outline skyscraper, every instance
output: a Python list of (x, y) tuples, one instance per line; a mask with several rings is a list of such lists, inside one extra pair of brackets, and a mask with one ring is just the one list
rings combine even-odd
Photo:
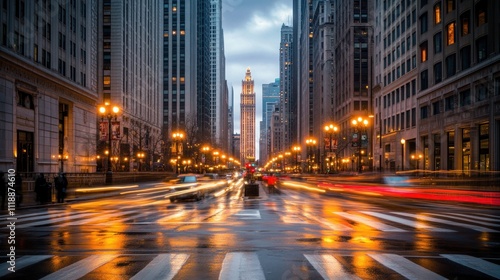
[(292, 105), (295, 103), (293, 102), (294, 98), (292, 95), (292, 55), (293, 31), (292, 27), (286, 26), (282, 24), (281, 31), (279, 64), (280, 70), (280, 105), (279, 103), (280, 120), (282, 124), (280, 133), (281, 135), (281, 142), (282, 146), (278, 147), (278, 150), (273, 152), (283, 151), (290, 148), (296, 140), (297, 130), (297, 116), (296, 111), (297, 107)]
[(0, 9), (1, 16), (0, 43), (0, 132), (2, 136), (0, 143), (0, 171), (15, 168), (17, 172), (95, 172), (95, 154), (96, 135), (98, 91), (96, 70), (98, 65), (96, 48), (97, 44), (98, 0), (83, 0), (81, 1), (4, 1)]
[(118, 156), (119, 163), (115, 166), (128, 170), (127, 165), (131, 164), (133, 168), (140, 168), (140, 159), (135, 158), (138, 152), (144, 153), (145, 157), (142, 161), (145, 169), (151, 168), (150, 163), (161, 155), (161, 129), (162, 107), (161, 85), (162, 32), (162, 22), (163, 16), (161, 10), (162, 0), (144, 1), (132, 1), (102, 0), (103, 9), (99, 9), (102, 28), (99, 37), (99, 63), (99, 91), (102, 95), (100, 102), (104, 103), (108, 102), (121, 108), (121, 112), (119, 116), (120, 126), (120, 137), (112, 141), (112, 156)]
[(260, 124), (259, 154), (259, 160), (262, 162), (266, 162), (271, 153), (270, 136), (271, 119), (273, 114), (275, 110), (279, 105), (280, 91), (280, 81), (277, 77), (273, 83), (265, 84), (262, 85), (262, 120)]
[(255, 124), (256, 120), (255, 111), (255, 102), (254, 81), (251, 76), (251, 72), (250, 68), (247, 68), (245, 78), (242, 82), (241, 105), (241, 119), (240, 121), (241, 125), (240, 127), (241, 131), (240, 156), (240, 162), (245, 163), (247, 158), (251, 157), (255, 158)]

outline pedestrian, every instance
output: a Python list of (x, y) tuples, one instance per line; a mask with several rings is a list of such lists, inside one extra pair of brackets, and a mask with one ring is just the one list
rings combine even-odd
[(59, 173), (59, 175), (55, 180), (55, 186), (57, 193), (57, 202), (59, 203), (63, 203), (66, 194), (68, 182), (66, 177), (65, 174), (66, 173)]
[(5, 205), (7, 193), (7, 181), (5, 177), (4, 176), (4, 172), (2, 171), (0, 171), (0, 188), (1, 204), (1, 208), (2, 210), (5, 209)]
[(36, 202), (37, 200), (40, 204), (44, 204), (46, 202), (47, 198), (47, 185), (48, 185), (43, 173), (40, 173), (35, 182)]

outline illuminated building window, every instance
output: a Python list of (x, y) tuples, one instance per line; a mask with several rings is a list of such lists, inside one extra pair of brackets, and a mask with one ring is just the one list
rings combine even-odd
[(453, 45), (455, 42), (455, 22), (453, 22), (447, 25), (447, 44), (449, 45)]
[(441, 22), (441, 3), (437, 3), (434, 7), (434, 23), (437, 24)]
[(421, 61), (422, 62), (423, 62), (427, 61), (428, 57), (428, 45), (426, 40), (425, 42), (420, 45)]

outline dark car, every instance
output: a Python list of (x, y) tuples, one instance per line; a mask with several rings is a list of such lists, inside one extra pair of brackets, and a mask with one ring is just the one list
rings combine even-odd
[(177, 200), (193, 199), (197, 201), (202, 200), (205, 196), (205, 192), (198, 187), (200, 186), (197, 175), (181, 175), (176, 182), (173, 189), (175, 193), (180, 193), (170, 197), (170, 202), (174, 202)]

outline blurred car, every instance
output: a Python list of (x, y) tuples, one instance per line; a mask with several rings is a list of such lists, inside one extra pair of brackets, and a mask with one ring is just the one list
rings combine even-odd
[(170, 202), (174, 202), (177, 200), (182, 200), (193, 199), (197, 201), (202, 200), (205, 196), (205, 192), (201, 189), (196, 189), (199, 185), (198, 175), (194, 174), (187, 174), (183, 175), (180, 175), (175, 183), (175, 187), (172, 189), (176, 192), (180, 192), (180, 194), (176, 195), (170, 197)]

